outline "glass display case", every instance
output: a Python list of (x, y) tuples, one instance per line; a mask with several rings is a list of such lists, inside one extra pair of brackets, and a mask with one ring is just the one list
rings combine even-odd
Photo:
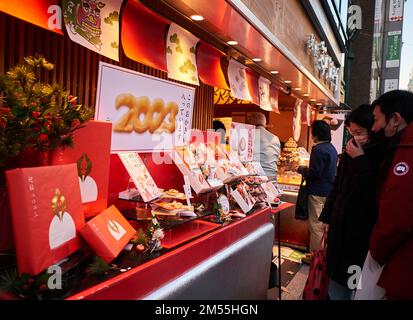
[(309, 160), (310, 156), (308, 152), (303, 148), (298, 146), (297, 142), (291, 137), (286, 143), (284, 147), (281, 152), (278, 165), (278, 172), (277, 181), (280, 187), (284, 191), (293, 191), (298, 192), (299, 187), (302, 179), (302, 175), (297, 172), (299, 166), (309, 166)]

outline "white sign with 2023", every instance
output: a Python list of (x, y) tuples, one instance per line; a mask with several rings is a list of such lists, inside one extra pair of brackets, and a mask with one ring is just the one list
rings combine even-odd
[(101, 62), (99, 66), (99, 72), (95, 116), (96, 120), (112, 122), (112, 137), (111, 152), (130, 151), (141, 151), (145, 152), (171, 150), (175, 146), (181, 146), (189, 144), (190, 132), (192, 124), (193, 107), (195, 94), (195, 89), (184, 85), (153, 77), (109, 64)]

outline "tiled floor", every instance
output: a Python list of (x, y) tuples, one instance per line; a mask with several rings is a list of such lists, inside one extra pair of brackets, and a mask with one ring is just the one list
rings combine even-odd
[[(294, 276), (293, 278), (288, 284), (286, 288), (282, 288), (282, 300), (301, 300), (305, 284), (307, 280), (309, 270), (309, 266), (302, 263), (300, 268)], [(268, 290), (267, 295), (267, 300), (278, 300), (278, 287)], [(277, 254), (274, 249), (274, 254)]]

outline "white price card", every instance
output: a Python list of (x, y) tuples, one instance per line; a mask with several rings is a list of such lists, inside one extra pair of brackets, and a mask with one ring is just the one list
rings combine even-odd
[(139, 192), (144, 202), (149, 202), (159, 197), (161, 193), (159, 189), (156, 185), (154, 181), (138, 153), (134, 152), (125, 152), (123, 153), (119, 153), (118, 155)]

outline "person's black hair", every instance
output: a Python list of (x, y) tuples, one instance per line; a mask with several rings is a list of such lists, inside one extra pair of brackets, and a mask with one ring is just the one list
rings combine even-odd
[(344, 122), (344, 124), (347, 128), (348, 127), (350, 126), (350, 122), (348, 118), (346, 118)]
[(381, 111), (385, 116), (387, 121), (389, 121), (392, 115), (397, 112), (409, 125), (413, 120), (413, 93), (408, 91), (402, 90), (393, 90), (381, 95), (378, 99), (373, 102), (372, 107), (380, 107)]
[(221, 121), (217, 120), (214, 120), (213, 123), (213, 130), (216, 131), (219, 129), (223, 129), (225, 132), (226, 130), (225, 126)]
[(374, 122), (373, 109), (372, 105), (367, 104), (363, 104), (358, 107), (352, 111), (348, 117), (348, 121), (356, 124), (363, 128), (367, 129), (370, 136)]
[(316, 120), (312, 125), (312, 135), (318, 139), (318, 141), (326, 141), (331, 142), (331, 129), (329, 125), (325, 121), (321, 120)]

